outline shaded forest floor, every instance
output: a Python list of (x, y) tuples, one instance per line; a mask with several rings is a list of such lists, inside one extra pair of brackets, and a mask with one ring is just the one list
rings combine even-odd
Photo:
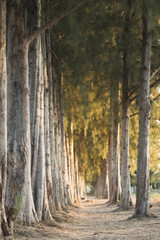
[[(68, 220), (59, 224), (63, 227), (62, 229), (52, 226), (52, 224), (45, 225), (41, 224), (34, 227), (24, 227), (17, 225), (15, 232), (15, 239), (28, 240), (50, 240), (54, 239), (59, 240), (69, 240), (67, 239), (76, 240), (92, 240), (96, 239), (117, 240), (121, 239), (126, 240), (145, 240), (149, 239), (158, 240), (160, 239), (160, 200), (151, 199), (153, 205), (152, 212), (156, 214), (159, 218), (154, 218), (134, 219), (128, 220), (128, 218), (132, 216), (134, 212), (134, 209), (129, 210), (124, 212), (120, 211), (114, 211), (118, 208), (114, 205), (107, 206), (106, 200), (95, 199), (85, 200), (80, 202), (78, 206), (73, 208), (68, 208), (68, 213), (65, 218)], [(67, 216), (69, 213), (69, 218)], [(63, 215), (59, 215), (59, 217)]]

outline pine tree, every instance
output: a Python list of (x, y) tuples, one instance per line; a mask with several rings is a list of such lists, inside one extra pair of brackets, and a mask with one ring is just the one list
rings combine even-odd
[(152, 13), (148, 6), (143, 1), (143, 14), (142, 18), (143, 30), (142, 37), (143, 35), (142, 50), (142, 76), (140, 82), (140, 94), (139, 105), (140, 103), (139, 110), (139, 128), (138, 151), (137, 184), (136, 206), (135, 215), (140, 215), (144, 216), (149, 214), (150, 210), (149, 203), (149, 133), (150, 111), (150, 99), (149, 95), (150, 81), (150, 77), (151, 55), (151, 44), (152, 42), (151, 29)]

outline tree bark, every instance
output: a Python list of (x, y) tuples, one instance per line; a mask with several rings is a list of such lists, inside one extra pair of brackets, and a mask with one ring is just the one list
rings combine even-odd
[[(24, 26), (24, 13), (21, 0), (11, 0), (8, 4), (8, 53), (7, 57), (8, 67), (8, 135), (8, 170), (9, 170), (7, 186), (6, 202), (9, 210), (10, 220), (11, 220), (10, 224), (13, 225), (14, 220), (20, 211), (21, 209), (21, 216), (25, 223), (30, 224), (34, 222), (33, 209), (33, 200), (31, 186), (31, 158), (30, 123), (29, 87), (28, 74), (28, 47), (31, 42), (47, 29), (59, 21), (73, 10), (80, 6), (79, 3), (75, 6), (61, 14), (43, 27), (27, 35)], [(43, 133), (40, 133), (41, 142), (43, 145)], [(41, 153), (42, 158), (45, 155)], [(41, 100), (41, 107), (42, 105), (42, 98)], [(41, 119), (41, 125), (43, 120)]]
[(150, 19), (151, 18), (149, 9), (147, 13), (143, 18), (143, 31), (142, 35), (143, 39), (142, 44), (142, 76), (140, 80), (140, 88), (139, 111), (139, 129), (138, 148), (138, 152), (137, 173), (137, 177), (136, 204), (135, 215), (139, 215), (144, 216), (148, 215), (150, 211), (149, 202), (149, 135), (150, 113), (150, 95), (149, 97), (150, 91), (149, 85), (150, 79), (151, 54), (151, 41), (152, 43), (150, 28), (151, 24)]
[[(11, 233), (10, 231), (10, 227), (8, 224), (5, 207), (5, 197), (6, 189), (7, 167), (7, 82), (6, 61), (6, 1), (0, 1), (0, 54), (0, 239), (4, 240), (11, 239), (12, 239)], [(10, 216), (7, 217), (10, 218)]]
[(62, 169), (64, 189), (64, 197), (65, 205), (69, 204), (68, 203), (68, 197), (67, 197), (69, 193), (68, 192), (68, 174), (67, 163), (67, 159), (66, 144), (65, 131), (64, 120), (65, 122), (64, 115), (64, 97), (63, 80), (63, 73), (61, 73), (61, 90), (60, 103), (60, 107), (61, 123), (61, 153), (62, 165)]
[(72, 199), (71, 184), (71, 174), (70, 159), (70, 153), (69, 140), (68, 133), (66, 133), (65, 136), (66, 154), (67, 162), (66, 164), (68, 165), (66, 166), (68, 178), (67, 191), (67, 196), (68, 204), (72, 205), (73, 204)]
[(79, 198), (79, 187), (78, 189), (79, 181), (79, 174), (78, 171), (79, 173), (78, 168), (78, 159), (75, 151), (75, 201), (78, 202)]
[(75, 169), (74, 154), (74, 140), (73, 138), (74, 126), (72, 121), (70, 124), (70, 145), (69, 143), (70, 147), (70, 160), (71, 176), (71, 185), (72, 199), (73, 203), (74, 203), (76, 199), (75, 194)]
[(58, 171), (59, 175), (59, 193), (61, 206), (63, 209), (65, 205), (64, 202), (64, 190), (63, 173), (62, 156), (62, 138), (61, 133), (62, 135), (61, 126), (61, 115), (60, 110), (59, 95), (58, 98), (57, 106), (58, 116), (58, 140), (57, 144), (58, 143), (57, 147), (58, 151), (58, 167), (59, 173)]
[(109, 199), (109, 174), (108, 170), (109, 172), (108, 165), (108, 156), (106, 156), (106, 171), (105, 172), (106, 176), (105, 189), (105, 198), (108, 199)]
[[(131, 204), (131, 197), (130, 180), (130, 176), (129, 155), (129, 95), (128, 97), (129, 91), (130, 72), (129, 67), (130, 69), (130, 53), (128, 49), (130, 44), (128, 40), (127, 46), (123, 50), (123, 70), (122, 91), (122, 110), (121, 131), (121, 185), (122, 189), (121, 196), (120, 205), (121, 209), (125, 210), (129, 208)], [(129, 39), (130, 29), (130, 10), (128, 13), (126, 12), (124, 23), (124, 35), (128, 37)]]
[(33, 203), (31, 187), (31, 153), (30, 130), (30, 119), (29, 96), (28, 66), (28, 46), (25, 41), (26, 37), (24, 25), (23, 9), (19, 0), (9, 2), (8, 15), (8, 53), (7, 57), (8, 67), (8, 179), (7, 186), (6, 203), (8, 207), (11, 218), (11, 223), (13, 226), (13, 221), (21, 210), (21, 217), (27, 224), (31, 224), (34, 220), (33, 212), (32, 211)]
[[(45, 77), (45, 118), (46, 134), (45, 132), (46, 140), (46, 175), (47, 179), (46, 179), (48, 199), (49, 203), (49, 207), (52, 214), (53, 216), (55, 208), (54, 199), (53, 187), (52, 174), (52, 161), (54, 161), (54, 159), (52, 153), (52, 148), (54, 148), (52, 136), (50, 131), (52, 130), (53, 132), (53, 125), (50, 121), (54, 121), (53, 116), (53, 98), (52, 83), (53, 85), (52, 78), (52, 63), (51, 44), (51, 33), (49, 29), (45, 34), (46, 36), (46, 43), (47, 71), (47, 76), (43, 76)], [(51, 106), (52, 104), (52, 108)]]
[[(113, 173), (112, 178), (112, 192), (111, 201), (112, 203), (116, 203), (117, 201), (118, 193), (119, 181), (118, 174), (119, 156), (119, 115), (118, 117), (119, 111), (119, 107), (118, 109), (119, 101), (118, 103), (119, 95), (119, 86), (116, 86), (115, 94), (114, 99), (114, 111), (113, 116), (114, 120), (113, 125), (113, 156), (112, 169)], [(119, 85), (119, 84), (120, 83), (116, 84)]]
[[(40, 111), (41, 103), (41, 92), (42, 70), (42, 58), (41, 41), (41, 37), (39, 37), (30, 44), (29, 49), (29, 75), (30, 97), (30, 112), (31, 120), (30, 118), (31, 134), (31, 174), (32, 192), (34, 200), (34, 204), (36, 203), (37, 187), (37, 179), (36, 181), (38, 171), (39, 171), (37, 166), (41, 166), (38, 162), (39, 154), (40, 141), (40, 137), (41, 109)], [(40, 0), (33, 0), (35, 1), (28, 0), (27, 2), (26, 0), (25, 19), (26, 31), (29, 32), (38, 27), (41, 25), (41, 4)], [(36, 219), (38, 219), (37, 214), (34, 209), (34, 214), (36, 217)]]
[(96, 191), (96, 197), (99, 198), (105, 199), (106, 197), (105, 192), (106, 194), (105, 190), (106, 184), (106, 159), (103, 159), (102, 161), (103, 163), (101, 169), (100, 177), (99, 175), (97, 178), (96, 189), (95, 193)]
[(59, 192), (59, 183), (60, 185), (59, 178), (59, 173), (58, 156), (58, 111), (57, 106), (58, 108), (57, 101), (58, 101), (57, 98), (58, 98), (57, 93), (57, 77), (54, 70), (54, 66), (53, 68), (53, 72), (54, 82), (53, 88), (54, 94), (53, 96), (54, 100), (53, 99), (54, 104), (53, 109), (54, 107), (54, 140), (55, 154), (54, 165), (53, 170), (54, 168), (53, 179), (54, 192), (55, 200), (55, 205), (58, 211), (59, 210), (61, 209), (60, 195)]
[(126, 68), (127, 64), (128, 66), (127, 59), (127, 54), (125, 54), (124, 57), (124, 63), (123, 61), (124, 67), (123, 85), (122, 90), (122, 114), (121, 133), (121, 181), (122, 191), (121, 196), (120, 207), (124, 209), (124, 210), (130, 207), (130, 184), (129, 157), (129, 105), (128, 90), (129, 74)]
[(113, 174), (112, 169), (113, 153), (113, 137), (111, 132), (109, 129), (108, 144), (108, 170), (109, 186), (109, 201), (113, 200), (112, 199), (112, 188), (113, 184), (112, 175)]

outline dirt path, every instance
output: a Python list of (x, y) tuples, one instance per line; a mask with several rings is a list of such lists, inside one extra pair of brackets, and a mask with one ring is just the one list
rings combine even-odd
[(160, 205), (159, 202), (154, 202), (153, 208), (153, 212), (157, 214), (159, 218), (147, 218), (139, 220), (135, 219), (129, 220), (127, 219), (132, 216), (134, 212), (133, 209), (126, 212), (113, 212), (118, 207), (114, 206), (107, 206), (105, 200), (100, 200), (94, 199), (89, 201), (82, 201), (79, 206), (79, 208), (72, 209), (69, 214), (71, 219), (73, 218), (72, 222), (60, 224), (63, 226), (63, 229), (58, 229), (52, 226), (37, 226), (33, 228), (27, 227), (17, 228), (15, 234), (15, 239), (28, 240), (50, 240), (54, 239), (59, 240), (69, 240), (67, 239), (76, 240), (95, 240), (93, 239), (117, 240), (121, 239), (126, 240), (148, 240), (146, 239), (160, 240)]

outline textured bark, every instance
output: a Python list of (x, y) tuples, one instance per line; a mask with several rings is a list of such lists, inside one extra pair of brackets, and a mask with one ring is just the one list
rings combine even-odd
[[(30, 224), (35, 221), (36, 214), (34, 208), (31, 184), (31, 133), (32, 135), (32, 154), (33, 163), (32, 166), (32, 175), (33, 191), (35, 195), (36, 208), (40, 219), (42, 218), (42, 211), (44, 200), (43, 198), (46, 194), (45, 156), (44, 109), (44, 80), (39, 76), (35, 78), (35, 86), (33, 86), (33, 82), (30, 82), (30, 86), (33, 90), (30, 103), (33, 104), (30, 112), (29, 95), (30, 91), (29, 87), (28, 70), (28, 45), (36, 38), (45, 31), (82, 4), (81, 2), (73, 6), (42, 27), (37, 24), (35, 29), (29, 33), (25, 30), (24, 23), (26, 19), (24, 19), (24, 12), (26, 5), (23, 5), (24, 2), (19, 0), (12, 0), (8, 2), (8, 56), (8, 99), (8, 168), (9, 172), (8, 176), (6, 201), (10, 218), (10, 222), (9, 224), (13, 226), (13, 222), (17, 215), (27, 224)], [(38, 63), (40, 67), (42, 63), (41, 53), (37, 58), (40, 62), (36, 63), (36, 67)], [(34, 182), (37, 182), (38, 188), (34, 192)], [(33, 4), (40, 4), (40, 0), (36, 0)], [(32, 119), (32, 126), (30, 130), (30, 115)], [(54, 172), (56, 176), (58, 164), (55, 160), (57, 165)], [(42, 73), (36, 71), (39, 75)], [(36, 21), (40, 21), (38, 17)], [(48, 131), (46, 135), (48, 138)], [(58, 136), (56, 132), (55, 136)], [(41, 51), (41, 46), (39, 50)], [(58, 121), (58, 116), (56, 120)]]
[[(31, 94), (30, 101), (31, 125), (32, 153), (32, 186), (35, 204), (37, 213), (39, 220), (52, 220), (49, 203), (49, 196), (48, 187), (51, 194), (52, 185), (51, 180), (50, 148), (49, 127), (49, 103), (48, 84), (47, 63), (46, 56), (45, 37), (44, 33), (42, 38), (40, 37), (35, 40), (30, 46), (29, 51), (29, 62), (30, 90)], [(34, 29), (40, 27), (41, 23), (41, 0), (36, 0), (32, 1), (28, 0), (30, 1), (26, 1), (26, 9), (27, 30), (31, 32), (33, 28)], [(53, 214), (53, 209), (51, 206), (52, 212)]]
[[(53, 192), (54, 202), (55, 208), (59, 209), (60, 208), (59, 201), (59, 197), (58, 188), (57, 183), (58, 185), (57, 167), (57, 163), (56, 146), (56, 133), (55, 116), (55, 108), (54, 110), (55, 102), (55, 94), (53, 80), (55, 80), (56, 76), (55, 75), (53, 67), (52, 69), (52, 77), (50, 80), (49, 97), (49, 105), (50, 109), (49, 114), (50, 134), (50, 144), (51, 162), (52, 182), (53, 186)], [(57, 194), (58, 192), (58, 196)]]
[(124, 55), (124, 75), (123, 79), (122, 96), (122, 110), (121, 137), (121, 182), (122, 190), (121, 197), (120, 206), (125, 209), (129, 208), (130, 204), (130, 184), (129, 157), (129, 107), (128, 88), (128, 84), (129, 78), (128, 73), (126, 69), (127, 63), (127, 55)]
[(40, 70), (39, 61), (38, 56), (39, 58), (40, 39), (38, 39), (30, 46), (29, 53), (29, 60), (30, 90), (30, 100), (31, 120), (31, 163), (32, 163), (31, 167), (32, 171), (31, 170), (32, 176), (31, 175), (33, 195), (35, 191), (35, 182), (37, 165), (38, 155), (39, 144), (40, 124), (40, 92), (41, 88), (40, 81)]
[(96, 186), (96, 187), (95, 191), (97, 199), (98, 198), (103, 198), (103, 199), (107, 198), (105, 189), (106, 185), (106, 159), (103, 159), (103, 164), (101, 169), (101, 173), (99, 177), (98, 175)]
[(106, 158), (106, 174), (105, 172), (106, 176), (105, 189), (105, 193), (106, 199), (109, 199), (109, 179), (108, 166), (108, 155)]
[(111, 201), (112, 203), (116, 203), (117, 202), (118, 192), (119, 182), (118, 174), (119, 156), (119, 115), (118, 117), (119, 110), (118, 105), (119, 105), (118, 101), (119, 95), (119, 88), (117, 85), (116, 87), (114, 99), (114, 111), (113, 116), (114, 120), (113, 127), (113, 154), (112, 171), (113, 172), (112, 179), (112, 192)]
[(112, 169), (113, 153), (113, 137), (111, 131), (109, 131), (108, 144), (108, 170), (109, 186), (109, 201), (113, 200), (112, 199), (112, 188), (113, 184), (112, 175), (113, 174)]
[[(129, 98), (127, 102), (127, 99), (122, 106), (122, 118), (121, 137), (121, 173), (122, 191), (120, 205), (123, 208), (128, 208), (130, 205), (130, 181), (129, 162)], [(127, 92), (128, 94), (128, 89)]]
[[(35, 205), (37, 213), (39, 220), (42, 220), (43, 203), (44, 197), (45, 171), (45, 143), (44, 128), (45, 130), (44, 121), (44, 79), (42, 75), (40, 78), (41, 91), (40, 94), (40, 127), (39, 146), (39, 150), (37, 166), (36, 183), (36, 194), (35, 199), (36, 203)], [(42, 64), (39, 65), (42, 66)]]
[(54, 140), (55, 156), (53, 168), (53, 181), (54, 191), (55, 201), (55, 205), (57, 209), (57, 210), (61, 209), (60, 199), (59, 188), (59, 176), (58, 153), (58, 117), (57, 100), (57, 77), (55, 73), (54, 69), (53, 67), (53, 72), (54, 82), (53, 89), (54, 93), (53, 97), (54, 107), (53, 105), (54, 111)]
[[(0, 239), (2, 240), (12, 238), (10, 230), (10, 226), (8, 224), (5, 208), (5, 196), (6, 188), (7, 166), (7, 83), (6, 62), (6, 1), (0, 1)], [(8, 218), (10, 217), (9, 215)]]
[(150, 76), (151, 54), (151, 32), (150, 25), (151, 27), (150, 18), (150, 13), (146, 14), (148, 15), (143, 16), (143, 27), (142, 58), (142, 76), (140, 82), (140, 88), (139, 111), (139, 130), (138, 147), (138, 151), (137, 174), (137, 185), (136, 206), (135, 215), (141, 215), (145, 216), (145, 215), (149, 214), (150, 210), (149, 205), (149, 135), (150, 113), (150, 98), (149, 94), (150, 90)]
[[(31, 174), (32, 192), (34, 200), (34, 204), (36, 201), (35, 202), (36, 194), (36, 187), (37, 187), (36, 183), (37, 165), (38, 157), (39, 151), (38, 153), (39, 146), (40, 140), (39, 142), (40, 134), (40, 106), (41, 102), (40, 98), (41, 92), (41, 81), (42, 75), (41, 66), (42, 62), (41, 49), (41, 38), (39, 37), (32, 43), (31, 44), (29, 48), (29, 75), (30, 97), (30, 113), (31, 119), (30, 117), (31, 135)], [(40, 14), (41, 9), (40, 0), (34, 1), (28, 0), (30, 1), (26, 1), (26, 8), (25, 17), (26, 31), (29, 32), (38, 27), (41, 23)], [(37, 214), (34, 209), (31, 211), (34, 211), (34, 216), (36, 216), (37, 221), (38, 219)]]
[(58, 100), (57, 103), (58, 122), (58, 140), (57, 145), (58, 143), (57, 147), (58, 153), (57, 151), (58, 155), (57, 157), (58, 161), (58, 169), (59, 185), (59, 191), (60, 201), (61, 207), (64, 207), (65, 206), (64, 199), (64, 189), (63, 174), (62, 157), (62, 138), (61, 133), (62, 135), (61, 126), (61, 119), (60, 106), (60, 102), (58, 101), (60, 101), (59, 97), (60, 98), (58, 90), (61, 87), (59, 86), (58, 85), (57, 94), (58, 98), (57, 99)]
[(30, 131), (30, 120), (29, 97), (28, 65), (28, 46), (26, 43), (26, 37), (24, 28), (24, 24), (23, 9), (19, 0), (9, 2), (8, 11), (8, 60), (7, 58), (8, 66), (8, 179), (7, 186), (6, 203), (9, 210), (12, 220), (14, 220), (21, 208), (21, 217), (27, 224), (31, 224), (34, 220), (33, 212), (32, 211), (33, 203), (31, 187), (31, 154)]
[(120, 202), (121, 194), (121, 190), (122, 192), (121, 187), (121, 181), (120, 168), (120, 161), (118, 164), (118, 188), (117, 197), (117, 201)]
[(67, 162), (66, 163), (67, 166), (66, 166), (68, 178), (67, 191), (67, 196), (68, 204), (72, 205), (73, 201), (72, 203), (72, 199), (71, 184), (71, 174), (70, 159), (70, 155), (69, 140), (68, 133), (65, 134), (65, 138), (66, 154), (66, 158)]
[(78, 159), (76, 153), (75, 154), (75, 201), (78, 202), (79, 198), (79, 187), (78, 189), (79, 180), (78, 165)]
[(64, 188), (64, 201), (66, 206), (70, 202), (69, 198), (70, 200), (68, 189), (68, 178), (67, 161), (66, 143), (65, 133), (64, 118), (64, 100), (63, 95), (64, 97), (63, 82), (63, 73), (61, 73), (61, 89), (60, 104), (61, 124), (61, 150), (62, 168), (62, 173)]
[(112, 184), (113, 182), (112, 189), (112, 197), (111, 201), (116, 203), (117, 201), (118, 194), (119, 182), (118, 172), (119, 158), (119, 130), (118, 123), (115, 119), (114, 125), (113, 138), (113, 174), (114, 172), (113, 176), (113, 180)]
[[(45, 32), (46, 38), (46, 43), (47, 71), (47, 76), (45, 76), (45, 125), (46, 131), (45, 129), (46, 147), (46, 176), (47, 192), (49, 204), (50, 211), (53, 216), (55, 207), (54, 202), (53, 187), (52, 176), (52, 165), (51, 161), (53, 161), (52, 149), (53, 145), (51, 145), (52, 141), (52, 136), (50, 130), (51, 128), (53, 131), (53, 126), (50, 120), (51, 120), (51, 117), (53, 117), (53, 98), (49, 95), (52, 95), (53, 94), (52, 89), (52, 64), (51, 45), (51, 41), (50, 30), (49, 30)], [(49, 107), (52, 105), (52, 108)], [(51, 109), (51, 113), (50, 111)]]
[(73, 133), (74, 129), (73, 126), (73, 122), (71, 122), (70, 125), (70, 135), (71, 133), (69, 141), (70, 153), (70, 161), (71, 177), (71, 185), (72, 199), (73, 204), (76, 200), (75, 191), (75, 169), (74, 154), (74, 146)]
[[(131, 194), (130, 183), (130, 179), (129, 152), (129, 95), (128, 97), (129, 89), (130, 73), (129, 69), (130, 65), (130, 55), (129, 51), (126, 47), (123, 51), (123, 71), (122, 92), (122, 110), (121, 131), (121, 182), (122, 190), (120, 203), (120, 207), (125, 210), (129, 208), (131, 203)], [(130, 28), (130, 12), (125, 14), (125, 19), (124, 28), (124, 32), (127, 36), (128, 37), (129, 36)]]

